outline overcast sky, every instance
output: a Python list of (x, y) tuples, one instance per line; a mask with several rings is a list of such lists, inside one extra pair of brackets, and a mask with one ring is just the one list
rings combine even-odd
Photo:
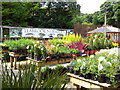
[(77, 0), (77, 3), (80, 4), (81, 8), (80, 11), (83, 13), (90, 13), (88, 14), (93, 13), (96, 11), (99, 11), (100, 9), (100, 5), (104, 3), (106, 0)]

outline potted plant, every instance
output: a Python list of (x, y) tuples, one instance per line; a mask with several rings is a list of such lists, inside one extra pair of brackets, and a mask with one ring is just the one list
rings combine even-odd
[(82, 62), (80, 61), (73, 61), (75, 62), (74, 69), (74, 74), (76, 75), (80, 75), (80, 67), (82, 66)]
[(0, 45), (0, 46), (2, 49), (3, 50), (8, 50), (10, 48), (5, 44), (4, 43)]
[(32, 45), (30, 45), (26, 47), (27, 49), (27, 54), (29, 58), (33, 59), (34, 57), (34, 46)]
[(76, 54), (80, 51), (77, 49), (69, 49), (69, 50), (71, 53), (73, 58), (74, 58), (78, 55)]
[(47, 54), (47, 50), (46, 49), (43, 45), (39, 43), (35, 43), (34, 46), (34, 59), (40, 61), (46, 61)]
[(66, 68), (59, 64), (57, 64), (54, 70), (55, 72), (59, 72), (60, 76), (62, 74), (65, 74), (67, 72), (67, 68)]
[(90, 69), (91, 77), (92, 80), (97, 80), (98, 67), (95, 63), (94, 63), (90, 65)]
[(90, 46), (89, 45), (85, 45), (84, 50), (85, 54), (88, 55), (89, 55), (90, 50)]

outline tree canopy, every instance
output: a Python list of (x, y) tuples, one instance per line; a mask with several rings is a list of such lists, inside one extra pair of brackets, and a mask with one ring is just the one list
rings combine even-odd
[(92, 14), (84, 14), (80, 12), (80, 5), (79, 5), (75, 2), (38, 2), (3, 2), (2, 5), (2, 23), (3, 25), (12, 26), (28, 26), (44, 28), (73, 28), (73, 24), (79, 23), (78, 24), (96, 25), (103, 25), (105, 20), (104, 19), (106, 13), (107, 21), (107, 25), (111, 25), (120, 28), (120, 23), (119, 25), (120, 19), (120, 1), (112, 0), (114, 1), (108, 2), (108, 1), (104, 3), (100, 6), (100, 11), (98, 11)]
[(72, 28), (73, 26), (73, 18), (80, 14), (80, 5), (79, 5), (75, 2), (41, 2), (43, 3), (37, 2), (3, 2), (2, 5), (2, 23), (3, 25), (14, 26), (30, 26), (35, 27), (52, 28)]
[(108, 1), (104, 3), (100, 6), (100, 11), (98, 11), (92, 14), (82, 14), (81, 12), (80, 16), (79, 16), (74, 19), (74, 23), (84, 24), (91, 25), (103, 25), (105, 20), (104, 18), (106, 13), (107, 21), (107, 25), (110, 25), (120, 28), (120, 23), (119, 25), (120, 19), (120, 1), (114, 1), (116, 0), (109, 2)]

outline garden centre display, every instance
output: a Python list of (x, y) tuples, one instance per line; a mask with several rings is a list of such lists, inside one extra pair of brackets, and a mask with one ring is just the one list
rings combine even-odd
[(28, 57), (39, 61), (45, 60), (43, 61), (50, 60), (51, 60), (63, 58), (70, 58), (78, 56), (80, 56), (82, 52), (83, 54), (84, 52), (88, 55), (95, 54), (95, 52), (100, 50), (101, 49), (108, 49), (113, 47), (117, 45), (118, 47), (118, 44), (114, 42), (113, 43), (111, 39), (106, 39), (104, 34), (93, 34), (91, 37), (87, 38), (82, 38), (81, 35), (76, 34), (68, 34), (70, 35), (66, 35), (66, 37), (59, 38), (55, 39), (43, 40), (37, 41), (39, 40), (27, 39), (11, 40), (6, 40), (2, 45), (1, 44), (2, 48), (7, 49), (9, 48), (9, 51), (12, 52), (22, 54), (27, 54)]
[(113, 48), (111, 49), (102, 49), (94, 55), (91, 55), (86, 58), (83, 58), (73, 61), (74, 64), (71, 64), (69, 68), (69, 72), (78, 75), (87, 79), (97, 80), (99, 82), (104, 83), (108, 83), (114, 85), (120, 81), (120, 51), (119, 53), (120, 49), (120, 48)]
[[(114, 86), (120, 81), (120, 52), (119, 43), (118, 45), (117, 41), (113, 41), (110, 39), (106, 38), (104, 34), (92, 34), (90, 37), (86, 38), (82, 38), (81, 35), (76, 34), (70, 34), (68, 35), (65, 36), (67, 37), (49, 39), (47, 40), (41, 40), (27, 39), (11, 40), (7, 40), (3, 42), (1, 46), (5, 51), (14, 52), (14, 54), (21, 54), (25, 55), (29, 58), (42, 62), (43, 61), (47, 61), (63, 59), (72, 58), (73, 61), (71, 62), (67, 69), (64, 68), (62, 72), (62, 73), (66, 72), (66, 70), (73, 74), (78, 75), (81, 77), (83, 77), (86, 79), (90, 79), (95, 80), (101, 83), (108, 83)], [(79, 57), (82, 53), (86, 53), (86, 57)], [(51, 72), (51, 70), (46, 67), (47, 72)], [(5, 58), (2, 59), (6, 60)], [(6, 55), (4, 54), (3, 54), (4, 56)], [(44, 77), (46, 76), (45, 74)]]

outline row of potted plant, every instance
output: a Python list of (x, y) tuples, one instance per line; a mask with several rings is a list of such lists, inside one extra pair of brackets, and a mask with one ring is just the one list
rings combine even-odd
[(26, 54), (27, 52), (26, 47), (29, 45), (33, 44), (34, 40), (30, 39), (20, 39), (18, 40), (8, 40), (4, 41), (1, 45), (3, 50), (9, 50), (11, 52), (22, 54)]
[(74, 34), (69, 34), (71, 35), (66, 35), (66, 37), (60, 38), (50, 39), (47, 41), (37, 41), (33, 44), (28, 46), (27, 50), (28, 49), (29, 58), (30, 57), (34, 59), (41, 60), (51, 60), (63, 58), (70, 58), (78, 56), (80, 56), (80, 54), (82, 51), (83, 47), (81, 39), (81, 35), (80, 37), (77, 33), (76, 35)]
[[(106, 39), (104, 36), (104, 34), (93, 34), (91, 37), (83, 39), (81, 36), (82, 35), (75, 34), (77, 35), (73, 34), (69, 34), (71, 35), (66, 35), (66, 37), (54, 39), (51, 39), (47, 41), (38, 41), (30, 39), (22, 39), (11, 41), (13, 40), (7, 40), (1, 45), (4, 47), (6, 47), (10, 49), (8, 50), (15, 52), (15, 53), (24, 54), (28, 53), (29, 56), (35, 59), (42, 60), (40, 59), (44, 60), (48, 59), (49, 60), (54, 59), (65, 58), (78, 56), (85, 51), (85, 52), (88, 56), (88, 54), (87, 52), (91, 52), (89, 54), (95, 54), (95, 52), (100, 50), (101, 49), (110, 48), (114, 46), (115, 45), (117, 45), (109, 39)], [(27, 47), (27, 51), (26, 49)], [(73, 54), (75, 55), (72, 55)]]
[(96, 54), (95, 55), (91, 55), (86, 58), (82, 58), (74, 61), (70, 64), (69, 71), (70, 73), (74, 73), (75, 74), (83, 77), (87, 79), (98, 80), (98, 82), (104, 83), (108, 83), (114, 85), (116, 85), (114, 84), (120, 81), (120, 55), (119, 51), (120, 49), (120, 48), (111, 48), (113, 49), (100, 50), (100, 52), (96, 52)]
[(112, 39), (107, 39), (107, 37), (105, 37), (105, 35), (101, 33), (99, 34), (94, 34), (89, 37), (88, 37), (84, 39), (83, 40), (84, 43), (86, 44), (84, 48), (86, 54), (89, 55), (95, 54), (95, 52), (99, 51), (101, 49), (109, 49), (114, 47), (118, 47), (119, 46), (118, 43), (113, 42)]
[(55, 59), (65, 58), (69, 58), (73, 57), (78, 56), (80, 55), (79, 51), (76, 49), (69, 49), (67, 46), (63, 45), (56, 45), (58, 46), (51, 45), (47, 46), (46, 43), (41, 43), (38, 41), (36, 42), (32, 45), (27, 46), (28, 56), (30, 58), (41, 61), (42, 60), (46, 60), (44, 61), (49, 60), (55, 60), (53, 59), (57, 60)]
[[(82, 37), (77, 34), (73, 34), (71, 35), (66, 35), (66, 37), (55, 39), (51, 39), (47, 41), (38, 41), (30, 39), (26, 39), (12, 40), (6, 40), (6, 41), (2, 43), (2, 45), (5, 49), (6, 46), (8, 50), (9, 49), (10, 52), (12, 52), (20, 54), (26, 54), (26, 52), (28, 56), (34, 59), (41, 60), (49, 60), (63, 58), (69, 58), (79, 56), (81, 51), (82, 51), (82, 48), (80, 47), (83, 47), (81, 40), (80, 42), (81, 38)], [(77, 42), (73, 42), (73, 40), (74, 38), (74, 41), (78, 41)]]

